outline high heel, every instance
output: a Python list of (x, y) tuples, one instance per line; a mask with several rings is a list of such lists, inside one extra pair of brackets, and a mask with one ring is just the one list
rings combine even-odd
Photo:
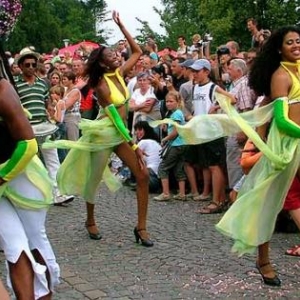
[(141, 244), (146, 247), (152, 247), (154, 245), (153, 241), (152, 241), (149, 239), (142, 239), (139, 233), (141, 231), (145, 231), (145, 229), (137, 229), (137, 227), (134, 228), (134, 233), (136, 241), (136, 243), (140, 243), (138, 242), (141, 241)]
[(97, 240), (103, 239), (102, 238), (102, 234), (101, 236), (100, 232), (94, 233), (92, 233), (89, 231), (89, 227), (96, 226), (96, 224), (95, 223), (91, 224), (87, 224), (87, 222), (85, 222), (85, 226), (88, 232), (90, 239)]
[(273, 271), (273, 269), (270, 263), (269, 262), (265, 264), (261, 265), (260, 266), (258, 262), (256, 262), (256, 268), (257, 268), (259, 272), (262, 277), (263, 281), (266, 285), (273, 286), (279, 286), (281, 285), (281, 281), (277, 275), (275, 273), (275, 276), (271, 278), (264, 275), (265, 274), (269, 272)]

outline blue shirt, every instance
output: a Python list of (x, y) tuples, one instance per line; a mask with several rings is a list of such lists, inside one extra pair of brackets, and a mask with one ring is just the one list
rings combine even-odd
[[(185, 120), (184, 115), (182, 111), (183, 110), (178, 109), (174, 111), (169, 118), (174, 121), (181, 125), (183, 125), (185, 124)], [(182, 138), (179, 135), (171, 142), (171, 146), (180, 146), (184, 145)], [(168, 130), (167, 128), (168, 136), (173, 130), (174, 126), (170, 124), (168, 124)]]

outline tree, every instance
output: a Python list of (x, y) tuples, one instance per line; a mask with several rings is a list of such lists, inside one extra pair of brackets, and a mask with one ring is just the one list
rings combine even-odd
[[(216, 48), (230, 40), (234, 40), (238, 42), (242, 50), (248, 50), (251, 41), (250, 34), (247, 29), (246, 24), (247, 19), (251, 17), (257, 19), (260, 26), (264, 28), (272, 30), (284, 25), (293, 24), (298, 24), (300, 20), (298, 12), (300, 5), (300, 0), (245, 0), (241, 3), (231, 0), (192, 0), (188, 1), (174, 0), (160, 0), (165, 9), (158, 10), (154, 7), (154, 11), (161, 17), (162, 25), (165, 29), (167, 35), (159, 36), (161, 48), (168, 46), (173, 48), (177, 48), (177, 38), (180, 34), (185, 36), (189, 45), (193, 34), (198, 33), (203, 37), (205, 32), (209, 32), (214, 37), (211, 48), (214, 53)], [(151, 29), (146, 22), (140, 21), (143, 26), (140, 33), (151, 32)]]
[(102, 42), (105, 37), (103, 33), (96, 32), (96, 21), (101, 22), (105, 17), (105, 13), (106, 4), (104, 0), (92, 0), (88, 1), (68, 0), (54, 0), (50, 1), (46, 0), (22, 0), (23, 9), (18, 22), (6, 45), (12, 52), (18, 52), (24, 47), (31, 45), (35, 46), (37, 51), (41, 52), (49, 52), (55, 47), (60, 47), (64, 46), (63, 39), (68, 39), (73, 43), (79, 42), (83, 40), (90, 40)]

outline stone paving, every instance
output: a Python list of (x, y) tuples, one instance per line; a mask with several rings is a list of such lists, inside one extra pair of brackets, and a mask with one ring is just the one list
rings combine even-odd
[[(149, 202), (148, 229), (156, 245), (152, 248), (145, 248), (135, 243), (133, 233), (136, 220), (136, 208), (135, 193), (126, 186), (113, 195), (102, 186), (99, 203), (96, 208), (96, 215), (104, 238), (100, 241), (90, 240), (84, 227), (85, 215), (85, 203), (78, 198), (67, 207), (50, 207), (47, 224), (48, 233), (61, 268), (61, 283), (53, 297), (54, 300), (67, 300), (116, 299), (120, 300), (141, 299), (170, 300), (190, 299), (300, 299), (300, 263), (298, 258), (283, 255), (287, 248), (299, 242), (299, 234), (274, 234), (271, 246), (272, 261), (278, 270), (283, 283), (281, 288), (272, 288), (264, 286), (255, 267), (255, 256), (248, 255), (240, 258), (230, 253), (231, 241), (218, 233), (214, 228), (221, 214), (205, 215), (196, 214), (194, 210), (207, 203), (191, 201)], [(0, 277), (4, 280), (4, 256), (0, 253)]]

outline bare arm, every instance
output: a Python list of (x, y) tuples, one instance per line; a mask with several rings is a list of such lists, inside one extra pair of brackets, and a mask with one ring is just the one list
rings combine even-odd
[(233, 95), (230, 93), (221, 88), (222, 87), (216, 86), (216, 90), (215, 91), (229, 98), (230, 98), (231, 102), (231, 104), (235, 104), (236, 103), (236, 99), (235, 99), (234, 95)]
[(18, 96), (10, 84), (6, 80), (1, 80), (0, 85), (0, 115), (3, 120), (7, 123), (9, 131), (13, 139), (17, 141), (24, 140), (28, 140), (34, 138), (34, 134), (31, 126), (24, 112), (19, 100)]
[(113, 19), (115, 22), (119, 27), (121, 31), (124, 35), (127, 40), (132, 52), (132, 54), (126, 62), (121, 66), (120, 71), (121, 75), (124, 76), (132, 69), (142, 54), (142, 50), (141, 49), (127, 30), (121, 21), (119, 15), (120, 14), (115, 11), (113, 11)]
[(81, 94), (80, 96), (80, 91), (77, 89), (76, 89), (72, 91), (64, 98), (65, 101), (66, 109), (68, 109), (72, 107), (80, 98)]
[(168, 141), (175, 139), (177, 137), (178, 133), (176, 129), (176, 127), (174, 127), (172, 131), (167, 136), (161, 140), (162, 144), (163, 144)]

